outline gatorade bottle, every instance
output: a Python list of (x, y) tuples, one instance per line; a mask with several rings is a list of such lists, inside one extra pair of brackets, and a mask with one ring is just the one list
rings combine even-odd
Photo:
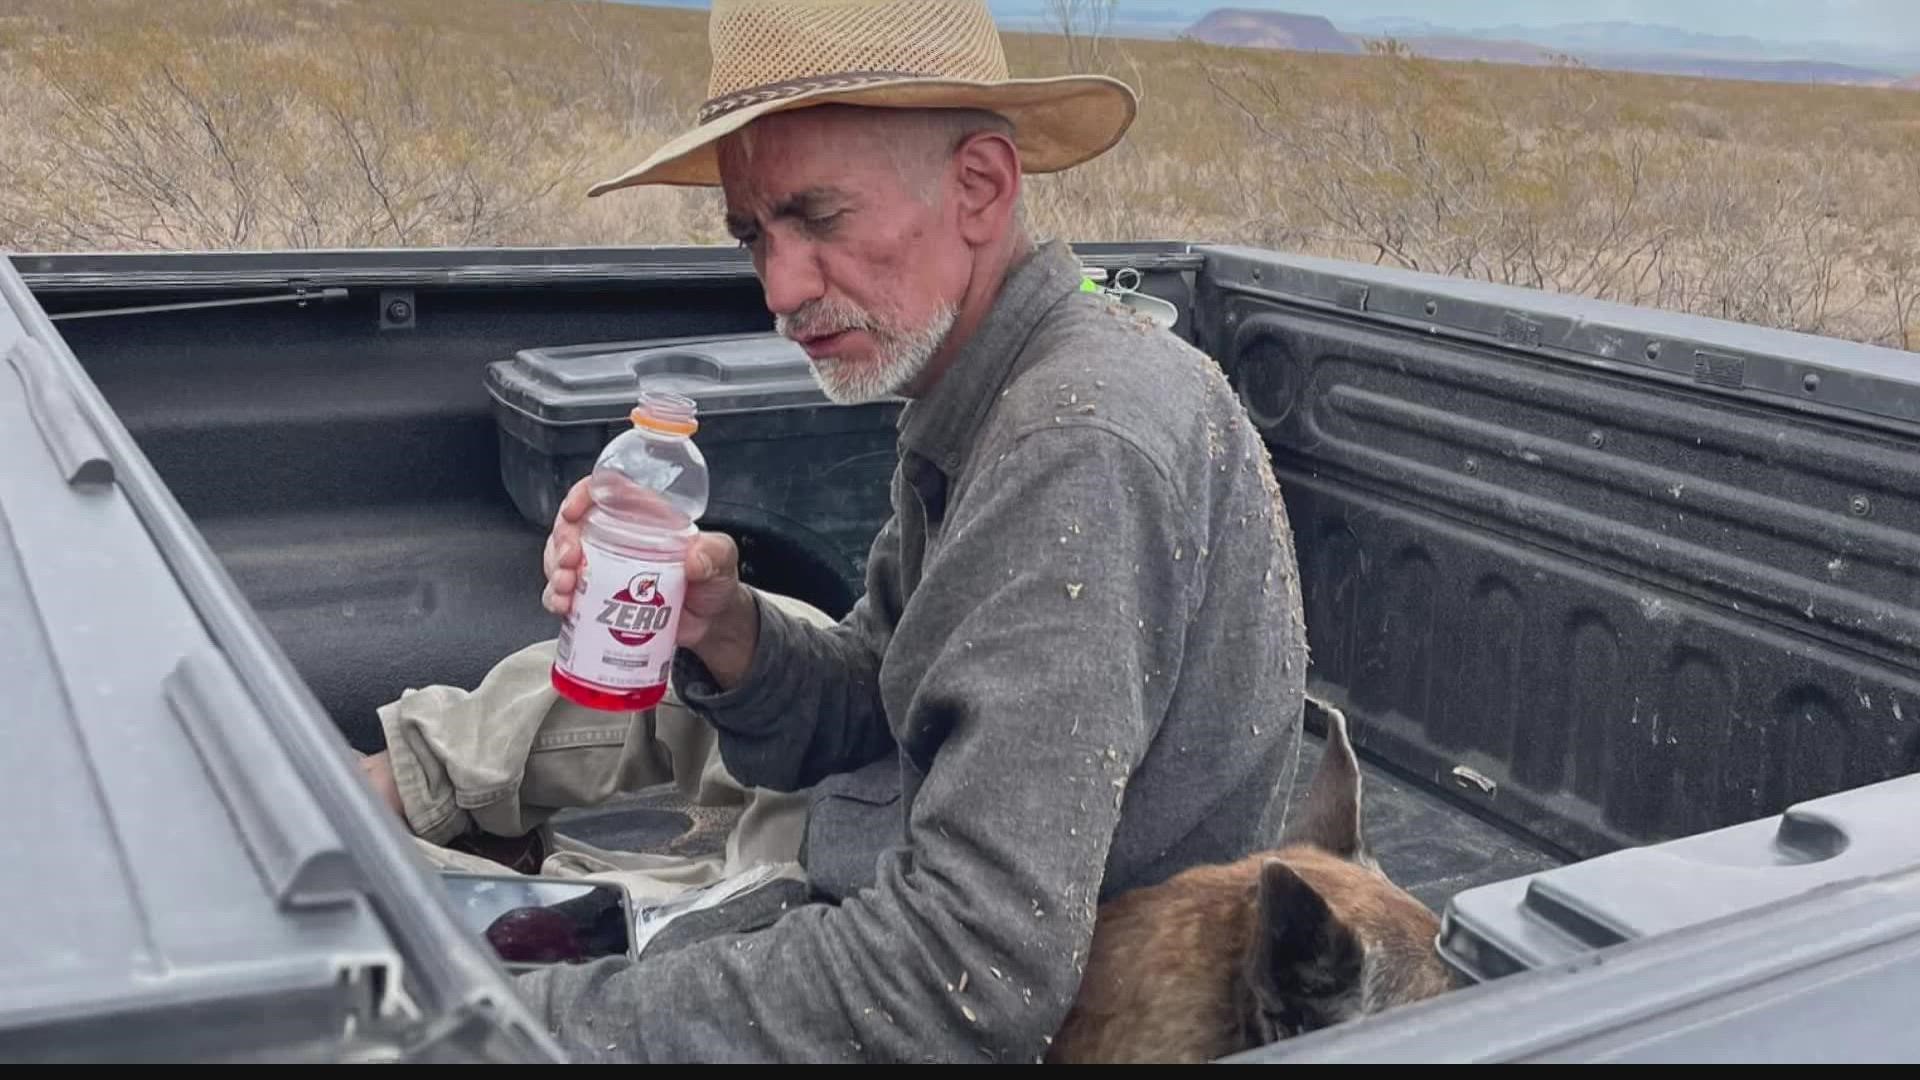
[(677, 394), (648, 391), (631, 414), (633, 428), (614, 439), (598, 458), (589, 483), (593, 506), (581, 521), (584, 559), (570, 611), (557, 636), (551, 683), (562, 696), (583, 706), (610, 711), (650, 709), (664, 697), (686, 589), (684, 559), (710, 495), (706, 462), (691, 438), (697, 428), (694, 402)]

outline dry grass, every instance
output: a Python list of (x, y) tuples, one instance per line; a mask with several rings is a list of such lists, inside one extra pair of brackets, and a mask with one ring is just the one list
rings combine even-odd
[[(1169, 238), (1250, 243), (1547, 288), (1917, 349), (1920, 345), (1920, 93), (1697, 80), (1587, 71), (1231, 50), (1186, 43), (1118, 42), (1084, 34), (1006, 38), (1015, 71), (1036, 74), (1089, 67), (1121, 76), (1143, 93), (1142, 116), (1128, 141), (1108, 157), (1070, 173), (1031, 181), (1031, 214), (1043, 231), (1079, 240)], [(0, 0), (0, 246), (38, 250), (724, 243), (710, 192), (632, 191), (586, 201), (583, 190), (670, 135), (704, 94), (704, 13), (562, 0), (96, 0)]]

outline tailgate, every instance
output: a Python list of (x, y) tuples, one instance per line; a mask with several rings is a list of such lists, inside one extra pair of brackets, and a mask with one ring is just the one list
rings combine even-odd
[(74, 359), (9, 262), (0, 258), (0, 672), (10, 700), (0, 714), (0, 811), (11, 824), (0, 836), (6, 888), (0, 892), (0, 1056), (8, 1060), (550, 1060), (555, 1051), (513, 1000), (501, 970), (455, 922), (434, 882), (358, 779), (346, 748)]

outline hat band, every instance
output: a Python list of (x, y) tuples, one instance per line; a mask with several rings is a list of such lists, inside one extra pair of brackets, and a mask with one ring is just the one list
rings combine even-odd
[(705, 124), (740, 109), (765, 102), (781, 100), (820, 90), (842, 90), (883, 82), (920, 77), (912, 73), (888, 71), (859, 71), (812, 77), (751, 87), (722, 97), (711, 99), (700, 107), (697, 115), (699, 124)]

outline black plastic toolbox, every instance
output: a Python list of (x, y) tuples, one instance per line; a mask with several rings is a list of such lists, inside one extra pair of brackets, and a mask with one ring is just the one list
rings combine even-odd
[(730, 533), (741, 546), (744, 575), (761, 586), (809, 601), (837, 617), (862, 593), (872, 522), (888, 517), (900, 400), (855, 405), (833, 404), (817, 386), (804, 351), (778, 334), (757, 333), (671, 338), (525, 349), (488, 367), (485, 383), (498, 421), (502, 480), (520, 514), (543, 528), (550, 525), (567, 490), (589, 471), (605, 445), (631, 424), (630, 413), (643, 390), (663, 389), (686, 395), (698, 403), (700, 428), (694, 439), (710, 466), (712, 493), (702, 528)]

